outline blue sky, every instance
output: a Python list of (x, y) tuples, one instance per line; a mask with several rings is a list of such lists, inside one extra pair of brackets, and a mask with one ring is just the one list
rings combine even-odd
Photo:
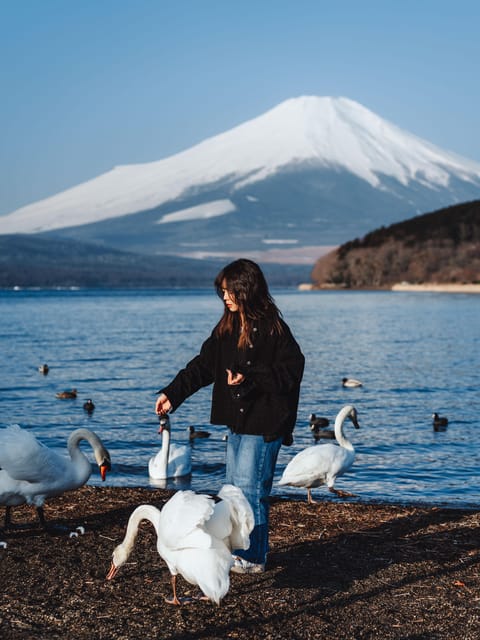
[(56, 0), (0, 0), (0, 215), (85, 181), (118, 165), (153, 161), (166, 157), (260, 114), (288, 98), (304, 95), (344, 96), (357, 101), (389, 121), (441, 147), (480, 162), (480, 40), (478, 36), (480, 5), (476, 0), (361, 0)]

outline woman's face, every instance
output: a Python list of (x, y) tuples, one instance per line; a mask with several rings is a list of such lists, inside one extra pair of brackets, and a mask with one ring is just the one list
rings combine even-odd
[(234, 294), (227, 289), (226, 282), (223, 280), (222, 285), (223, 299), (225, 304), (229, 310), (229, 311), (234, 312), (238, 312), (239, 308), (238, 304), (236, 303)]

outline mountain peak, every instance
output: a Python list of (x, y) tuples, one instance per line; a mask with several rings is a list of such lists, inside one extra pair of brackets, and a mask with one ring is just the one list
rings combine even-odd
[[(180, 207), (173, 203), (186, 201), (193, 194), (216, 192), (222, 184), (222, 192), (214, 197), (223, 201), (246, 189), (287, 172), (304, 170), (348, 175), (381, 192), (394, 191), (393, 184), (414, 191), (420, 185), (429, 191), (448, 190), (452, 180), (472, 184), (476, 189), (480, 181), (480, 165), (445, 151), (399, 128), (353, 100), (343, 97), (323, 97), (306, 95), (286, 100), (259, 116), (170, 157), (148, 163), (118, 166), (96, 178), (43, 200), (24, 207), (0, 219), (0, 233), (39, 232), (80, 226), (160, 208), (172, 202), (172, 212)], [(221, 206), (222, 214), (202, 211), (203, 218), (230, 213), (236, 209), (235, 205)], [(452, 195), (450, 201), (441, 204), (457, 201), (458, 195)], [(188, 220), (197, 213), (190, 211)], [(196, 202), (184, 206), (195, 207)], [(177, 222), (181, 217), (171, 218)]]

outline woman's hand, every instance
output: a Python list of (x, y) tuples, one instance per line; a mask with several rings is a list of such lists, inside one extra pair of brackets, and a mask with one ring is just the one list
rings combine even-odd
[(227, 373), (227, 384), (230, 385), (237, 385), (242, 383), (245, 379), (244, 375), (240, 373), (236, 372), (235, 373), (230, 370), (231, 369), (226, 369)]
[(171, 410), (172, 406), (169, 400), (165, 394), (161, 393), (158, 398), (156, 402), (155, 409), (156, 415), (162, 415), (167, 413)]

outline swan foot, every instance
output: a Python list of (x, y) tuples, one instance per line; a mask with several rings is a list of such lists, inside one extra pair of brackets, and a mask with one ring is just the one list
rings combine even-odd
[(307, 489), (307, 503), (310, 504), (318, 504), (318, 502), (314, 500), (313, 499), (311, 495), (311, 490), (309, 489)]
[(119, 567), (117, 567), (112, 561), (109, 571), (106, 576), (106, 580), (113, 580), (116, 575), (118, 572)]
[(329, 491), (342, 498), (352, 497), (356, 497), (356, 494), (350, 493), (346, 491), (338, 490), (330, 486)]
[(176, 575), (171, 575), (171, 582), (173, 594), (173, 597), (169, 599), (170, 598), (165, 598), (165, 601), (169, 604), (171, 604), (177, 606), (181, 606), (182, 604), (181, 600), (178, 599), (176, 591)]
[(194, 602), (196, 598), (188, 597), (181, 597), (179, 598), (175, 596), (176, 597), (169, 598), (165, 598), (165, 602), (172, 605), (179, 606), (190, 604)]
[(197, 595), (192, 597), (184, 597), (178, 598), (176, 591), (176, 576), (172, 574), (171, 578), (171, 582), (173, 593), (173, 598), (165, 598), (165, 602), (172, 605), (179, 606), (190, 604), (196, 601), (203, 600), (208, 600), (210, 599), (201, 592)]
[(205, 601), (210, 602), (210, 598), (201, 592), (198, 592), (193, 598), (194, 600), (199, 601)]

